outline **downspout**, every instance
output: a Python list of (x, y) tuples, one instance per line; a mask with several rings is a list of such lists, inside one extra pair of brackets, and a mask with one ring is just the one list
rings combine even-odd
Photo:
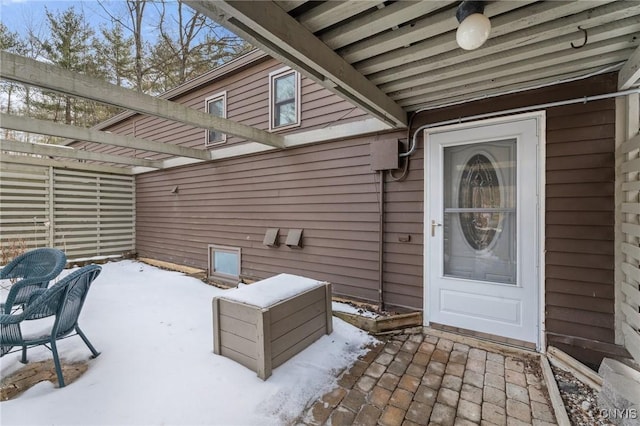
[(383, 254), (384, 246), (384, 222), (385, 218), (384, 211), (384, 182), (385, 178), (384, 176), (385, 170), (380, 170), (379, 174), (380, 178), (379, 193), (379, 265), (379, 272), (378, 303), (380, 313), (384, 310), (383, 282), (384, 284), (384, 263), (383, 265), (384, 258)]

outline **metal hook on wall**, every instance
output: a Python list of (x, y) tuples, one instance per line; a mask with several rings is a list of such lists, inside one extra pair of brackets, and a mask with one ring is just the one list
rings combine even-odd
[(587, 44), (588, 40), (588, 34), (586, 29), (584, 29), (580, 26), (578, 26), (578, 29), (582, 31), (584, 34), (584, 40), (583, 44), (578, 46), (571, 42), (571, 47), (575, 49), (578, 49), (583, 47)]

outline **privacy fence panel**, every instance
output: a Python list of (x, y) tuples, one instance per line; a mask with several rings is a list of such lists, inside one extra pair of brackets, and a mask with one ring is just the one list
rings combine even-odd
[(49, 167), (4, 162), (0, 163), (0, 243), (5, 247), (16, 244), (23, 245), (27, 248), (41, 247), (50, 245), (52, 235), (50, 226), (51, 203), (50, 183), (51, 179)]
[(71, 257), (110, 255), (134, 250), (135, 221), (134, 212), (134, 200), (135, 184), (132, 176), (108, 174), (84, 171), (60, 169), (54, 168), (53, 179), (55, 236), (54, 245), (63, 249)]
[(46, 166), (28, 165), (2, 161), (0, 172), (0, 243), (6, 246), (17, 241), (24, 241), (28, 248), (50, 246), (63, 249), (69, 259), (126, 254), (135, 250), (135, 184), (133, 176)]
[(622, 183), (623, 198), (622, 211), (622, 231), (624, 236), (622, 242), (623, 261), (622, 265), (623, 279), (621, 287), (623, 296), (621, 305), (623, 316), (622, 329), (626, 347), (636, 360), (640, 360), (640, 172), (640, 135), (637, 135), (621, 145), (621, 150), (624, 157), (621, 169), (623, 178)]

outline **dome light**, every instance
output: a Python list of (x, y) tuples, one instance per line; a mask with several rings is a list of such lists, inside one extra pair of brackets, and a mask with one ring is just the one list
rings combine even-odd
[(491, 24), (488, 18), (483, 14), (484, 10), (484, 1), (475, 1), (465, 0), (459, 6), (456, 13), (456, 18), (460, 24), (457, 30), (456, 37), (457, 43), (462, 49), (469, 50), (473, 50), (478, 48), (484, 44), (488, 38), (491, 28)]

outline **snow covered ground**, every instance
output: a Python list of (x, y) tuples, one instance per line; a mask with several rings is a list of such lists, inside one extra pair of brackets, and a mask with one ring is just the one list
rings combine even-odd
[[(211, 300), (213, 296), (237, 290), (221, 290), (179, 273), (165, 271), (136, 261), (120, 261), (102, 265), (102, 272), (90, 289), (79, 323), (85, 333), (101, 354), (98, 358), (89, 361), (89, 370), (76, 381), (61, 389), (48, 382), (39, 383), (15, 399), (0, 403), (0, 424), (57, 425), (250, 425), (283, 424), (296, 418), (308, 402), (316, 399), (335, 385), (337, 372), (350, 365), (365, 352), (364, 346), (374, 341), (371, 336), (334, 317), (334, 333), (323, 337), (299, 354), (275, 370), (267, 381), (260, 380), (253, 371), (212, 352)], [(65, 361), (87, 360), (91, 354), (78, 336), (59, 342), (59, 352)], [(0, 374), (4, 378), (21, 367), (18, 352), (0, 358)], [(30, 362), (51, 358), (50, 352), (42, 347), (28, 350)]]

